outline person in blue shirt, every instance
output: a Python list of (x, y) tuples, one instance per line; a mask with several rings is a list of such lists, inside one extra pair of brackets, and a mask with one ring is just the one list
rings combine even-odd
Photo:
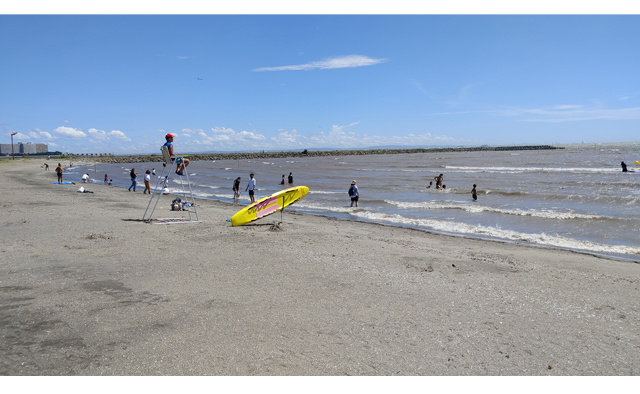
[(176, 174), (183, 176), (185, 168), (189, 165), (189, 159), (183, 158), (173, 158), (176, 156), (173, 151), (172, 142), (173, 144), (173, 138), (177, 135), (172, 133), (168, 133), (165, 137), (167, 142), (162, 146), (167, 146), (169, 153), (172, 158), (171, 160), (177, 162)]

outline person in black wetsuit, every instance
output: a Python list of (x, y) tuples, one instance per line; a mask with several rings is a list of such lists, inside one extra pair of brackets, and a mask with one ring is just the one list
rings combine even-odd
[(628, 172), (627, 167), (627, 166), (624, 162), (624, 161), (621, 162), (622, 172)]

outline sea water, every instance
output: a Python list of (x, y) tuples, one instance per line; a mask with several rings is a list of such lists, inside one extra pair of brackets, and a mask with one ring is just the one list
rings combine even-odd
[[(282, 189), (280, 180), (293, 172), (295, 184), (309, 186), (310, 194), (286, 210), (408, 227), (439, 233), (568, 249), (636, 261), (640, 261), (640, 166), (632, 164), (640, 158), (640, 143), (620, 144), (585, 144), (563, 145), (565, 149), (551, 150), (464, 152), (339, 156), (244, 160), (192, 161), (188, 168), (193, 191), (196, 197), (233, 202), (232, 181), (240, 175), (242, 194), (237, 202), (240, 207), (251, 202), (245, 189), (250, 173), (254, 173), (257, 181), (257, 199)], [(157, 173), (151, 182), (154, 188), (163, 169), (162, 163), (138, 163), (134, 164), (100, 164), (76, 168), (64, 177), (79, 181), (82, 173), (89, 172), (93, 182), (101, 183), (106, 172), (117, 186), (129, 188), (129, 170), (135, 166), (140, 186), (145, 170), (155, 168)], [(360, 195), (359, 208), (350, 207), (350, 199), (347, 192), (352, 180), (356, 180)], [(170, 175), (169, 188), (173, 193), (182, 192), (182, 185), (175, 174)], [(446, 190), (436, 190), (434, 177), (442, 173)], [(471, 195), (472, 184), (477, 184), (478, 200), (473, 202)], [(622, 160), (635, 172), (622, 173), (620, 164)], [(427, 189), (430, 180), (434, 185)]]

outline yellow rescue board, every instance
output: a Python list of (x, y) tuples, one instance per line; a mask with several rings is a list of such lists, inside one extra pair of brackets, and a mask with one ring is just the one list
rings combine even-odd
[(233, 226), (240, 226), (262, 218), (271, 214), (279, 211), (296, 202), (309, 193), (309, 188), (305, 186), (299, 186), (290, 188), (274, 193), (251, 204), (234, 214), (230, 220)]

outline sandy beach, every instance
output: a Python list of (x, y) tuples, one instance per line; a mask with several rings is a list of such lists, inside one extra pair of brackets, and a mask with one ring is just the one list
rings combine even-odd
[[(161, 225), (140, 222), (150, 196), (98, 184), (81, 185), (95, 193), (76, 193), (80, 185), (55, 185), (54, 165), (45, 173), (40, 159), (0, 162), (0, 237), (0, 375), (638, 375), (640, 371), (640, 264), (565, 251), (439, 235), (410, 229), (286, 212), (278, 232), (271, 225), (280, 221), (280, 213), (246, 226), (232, 228), (226, 220), (242, 206), (198, 199), (198, 214), (202, 223)], [(162, 197), (156, 217), (177, 216), (168, 209), (173, 196)]]

